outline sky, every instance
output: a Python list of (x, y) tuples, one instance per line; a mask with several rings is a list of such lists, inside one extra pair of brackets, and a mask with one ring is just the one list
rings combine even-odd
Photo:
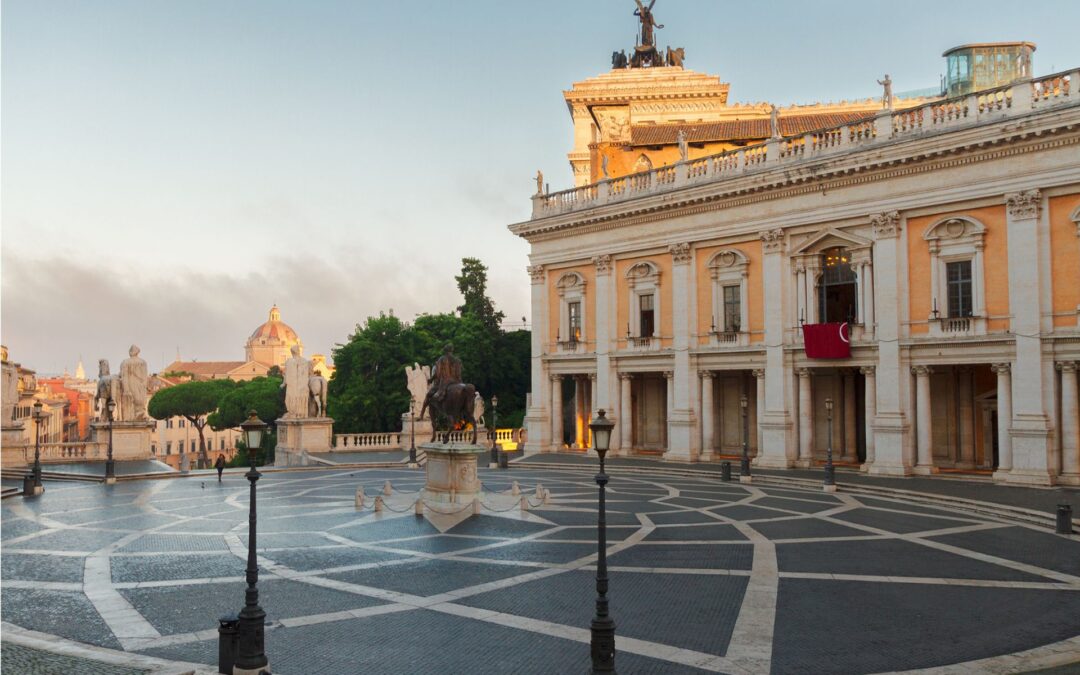
[[(528, 217), (538, 167), (554, 190), (570, 187), (571, 124), (561, 91), (610, 69), (610, 52), (632, 47), (638, 25), (632, 0), (341, 1), (209, 0), (3, 0), (0, 31), (0, 336), (16, 362), (52, 374), (107, 358), (117, 364), (135, 342), (154, 371), (175, 359), (241, 360), (244, 342), (275, 302), (305, 344), (305, 353), (331, 353), (365, 318), (386, 310), (409, 321), (419, 313), (452, 311), (460, 301), (453, 277), (466, 255), (488, 264), (491, 297), (514, 323), (529, 315), (528, 245), (505, 228)], [(685, 47), (687, 67), (731, 83), (730, 102), (810, 103), (881, 95), (876, 80), (889, 72), (897, 92), (935, 86), (944, 68), (943, 50), (971, 41), (1034, 40), (1036, 75), (1080, 66), (1080, 3), (1069, 1), (748, 2), (658, 0), (658, 44)]]

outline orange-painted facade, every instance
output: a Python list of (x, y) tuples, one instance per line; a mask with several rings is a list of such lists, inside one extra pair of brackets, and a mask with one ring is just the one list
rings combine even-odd
[(1052, 300), (1055, 327), (1076, 326), (1076, 310), (1080, 307), (1080, 234), (1077, 223), (1072, 219), (1080, 208), (1080, 193), (1049, 198), (1049, 208), (1051, 271), (1053, 289)]
[(696, 249), (697, 318), (698, 345), (706, 345), (709, 341), (709, 332), (720, 318), (713, 316), (713, 283), (709, 267), (709, 260), (720, 250), (737, 250), (748, 258), (746, 285), (747, 285), (749, 330), (751, 343), (763, 341), (764, 335), (763, 291), (761, 259), (762, 251), (760, 239), (752, 241), (721, 245), (705, 246)]

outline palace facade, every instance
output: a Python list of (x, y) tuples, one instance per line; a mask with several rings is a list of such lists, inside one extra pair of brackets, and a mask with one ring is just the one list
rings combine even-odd
[[(1010, 483), (1080, 485), (1080, 427), (1077, 372), (1080, 343), (1080, 70), (1021, 80), (948, 98), (880, 101), (809, 109), (727, 108), (727, 85), (677, 66), (615, 70), (564, 92), (575, 128), (571, 163), (576, 187), (559, 192), (537, 191), (530, 220), (509, 227), (531, 244), (533, 346), (527, 453), (589, 447), (587, 420), (602, 408), (617, 423), (612, 444), (619, 454), (654, 453), (678, 461), (711, 461), (742, 452), (744, 415), (750, 452), (757, 467), (807, 467), (823, 461), (830, 439), (836, 460), (879, 475), (981, 472)], [(809, 358), (805, 334), (832, 324), (847, 357)]]

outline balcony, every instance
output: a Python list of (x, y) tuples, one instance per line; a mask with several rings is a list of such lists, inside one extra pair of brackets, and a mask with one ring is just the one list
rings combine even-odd
[(562, 354), (584, 354), (587, 350), (585, 341), (574, 339), (569, 340), (555, 342), (556, 352)]
[(709, 342), (710, 346), (721, 348), (742, 347), (749, 345), (749, 332), (740, 331), (737, 326), (735, 330), (727, 331), (709, 331), (710, 338)]
[(1076, 69), (948, 99), (944, 99), (898, 111), (887, 110), (844, 125), (812, 131), (801, 135), (771, 139), (763, 143), (570, 189), (533, 196), (532, 220), (560, 215), (699, 185), (732, 179), (751, 174), (893, 142), (1021, 116), (1056, 106), (1075, 105), (1080, 101), (1077, 85), (1080, 80), (1080, 70)]
[(968, 317), (939, 317), (931, 318), (929, 325), (929, 335), (935, 337), (957, 337), (980, 336), (986, 334), (986, 317), (970, 316)]

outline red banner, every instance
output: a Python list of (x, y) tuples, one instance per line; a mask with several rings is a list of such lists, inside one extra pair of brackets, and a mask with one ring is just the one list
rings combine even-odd
[(823, 359), (834, 359), (849, 358), (851, 354), (850, 347), (849, 327), (846, 323), (803, 324), (805, 353), (808, 358)]

